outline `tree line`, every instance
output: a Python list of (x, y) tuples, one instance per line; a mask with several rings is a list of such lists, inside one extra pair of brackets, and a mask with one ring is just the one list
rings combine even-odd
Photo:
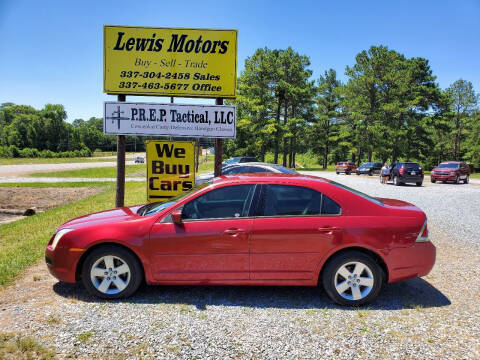
[[(310, 154), (324, 168), (339, 161), (352, 161), (358, 164), (365, 161), (418, 161), (427, 169), (444, 160), (465, 160), (480, 168), (480, 122), (479, 97), (468, 80), (459, 79), (446, 89), (440, 88), (427, 60), (421, 57), (409, 58), (384, 46), (373, 46), (356, 55), (354, 64), (345, 68), (346, 82), (339, 81), (335, 69), (328, 69), (314, 82), (308, 56), (300, 54), (292, 49), (257, 49), (254, 54), (246, 59), (244, 68), (238, 80), (238, 96), (232, 103), (237, 106), (237, 138), (225, 141), (224, 148), (225, 156), (256, 156), (264, 161), (267, 154), (276, 162), (292, 168), (297, 165), (296, 154)], [(103, 134), (103, 119), (93, 117), (88, 120), (76, 119), (71, 124), (65, 121), (67, 116), (63, 105), (46, 104), (43, 109), (37, 110), (30, 106), (5, 103), (0, 106), (0, 157), (61, 156), (85, 156), (96, 150), (116, 151), (116, 137)], [(145, 151), (145, 137), (127, 136), (127, 151)], [(201, 139), (200, 146), (211, 146), (211, 139)]]
[[(66, 121), (67, 115), (63, 106), (58, 104), (47, 104), (43, 109), (39, 110), (27, 105), (16, 105), (12, 103), (5, 103), (0, 106), (0, 157), (60, 157), (91, 156), (93, 151), (116, 151), (116, 136), (103, 134), (103, 119), (94, 117), (88, 120), (76, 119), (71, 124)], [(145, 151), (144, 137), (126, 136), (127, 151)]]
[(295, 154), (308, 152), (317, 158), (322, 168), (339, 161), (352, 161), (358, 164), (365, 161), (418, 161), (427, 169), (441, 161), (450, 160), (466, 160), (480, 167), (480, 112), (478, 106), (479, 95), (475, 93), (471, 82), (461, 79), (456, 81), (445, 90), (439, 88), (428, 61), (423, 58), (409, 58), (384, 46), (373, 46), (355, 56), (355, 63), (345, 68), (346, 82), (342, 84), (334, 69), (328, 69), (313, 82), (309, 58), (296, 52), (290, 47), (284, 50), (262, 48), (246, 59), (244, 69), (239, 78), (238, 96), (233, 102), (237, 107), (237, 139), (227, 141), (224, 148), (228, 156), (255, 155), (264, 160), (267, 153), (273, 153), (273, 160), (276, 164), (280, 159), (284, 166), (295, 167)]

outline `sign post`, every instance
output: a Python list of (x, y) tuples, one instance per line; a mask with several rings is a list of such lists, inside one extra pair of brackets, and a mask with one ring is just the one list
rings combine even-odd
[[(117, 135), (117, 175), (116, 190), (116, 194), (115, 207), (124, 207), (125, 179), (125, 160), (126, 142), (125, 135)], [(118, 102), (126, 102), (126, 96), (124, 95), (118, 95)], [(119, 109), (118, 118), (122, 117)]]
[[(219, 138), (218, 137), (215, 141), (214, 173), (215, 178), (216, 177), (221, 176), (222, 171), (223, 149), (223, 140)], [(223, 105), (223, 98), (217, 98), (216, 101), (216, 105)]]

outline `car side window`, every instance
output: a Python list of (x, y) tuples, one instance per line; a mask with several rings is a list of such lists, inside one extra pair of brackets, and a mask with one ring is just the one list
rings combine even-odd
[(264, 202), (263, 216), (274, 216), (297, 215), (320, 215), (321, 198), (321, 194), (314, 190), (305, 187), (282, 185), (267, 185), (265, 193)]
[(224, 175), (228, 175), (237, 174), (248, 172), (247, 169), (249, 168), (245, 166), (237, 166), (239, 167), (234, 167), (223, 172)]
[(324, 215), (337, 215), (341, 214), (341, 207), (334, 201), (325, 195), (323, 195), (322, 198), (322, 202), (321, 213)]
[(188, 220), (201, 219), (210, 219), (231, 218), (246, 217), (248, 214), (255, 187), (255, 185), (233, 185), (215, 189), (197, 197), (184, 205), (182, 212), (182, 219)]
[(272, 171), (266, 168), (255, 166), (249, 166), (247, 172), (252, 173), (267, 173), (272, 172)]

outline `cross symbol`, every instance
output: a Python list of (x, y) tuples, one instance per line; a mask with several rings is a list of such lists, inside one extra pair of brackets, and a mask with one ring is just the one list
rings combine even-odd
[[(119, 131), (120, 129), (120, 120), (122, 119), (121, 114), (125, 113), (123, 112), (125, 111), (120, 111), (120, 106), (117, 106), (117, 111), (112, 112), (112, 118), (111, 116), (112, 122), (113, 124), (116, 119), (117, 121)], [(116, 115), (116, 116), (113, 115), (117, 114)]]

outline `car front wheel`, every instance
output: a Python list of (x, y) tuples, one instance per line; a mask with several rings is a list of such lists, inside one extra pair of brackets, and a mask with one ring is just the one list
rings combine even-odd
[(324, 288), (330, 298), (338, 304), (350, 306), (359, 306), (369, 303), (377, 297), (382, 287), (384, 279), (383, 271), (375, 261), (369, 256), (361, 252), (355, 251), (349, 251), (338, 255), (331, 259), (327, 264), (324, 270), (322, 279)]
[(87, 291), (91, 294), (100, 298), (109, 299), (124, 298), (132, 295), (138, 288), (142, 281), (142, 270), (138, 261), (130, 252), (125, 249), (113, 246), (104, 246), (94, 250), (93, 252), (89, 254), (84, 263), (82, 269), (82, 281)]
[(417, 181), (416, 186), (422, 186), (422, 182), (418, 182)]
[(431, 183), (435, 183), (436, 181), (436, 179), (432, 178), (431, 179)]

